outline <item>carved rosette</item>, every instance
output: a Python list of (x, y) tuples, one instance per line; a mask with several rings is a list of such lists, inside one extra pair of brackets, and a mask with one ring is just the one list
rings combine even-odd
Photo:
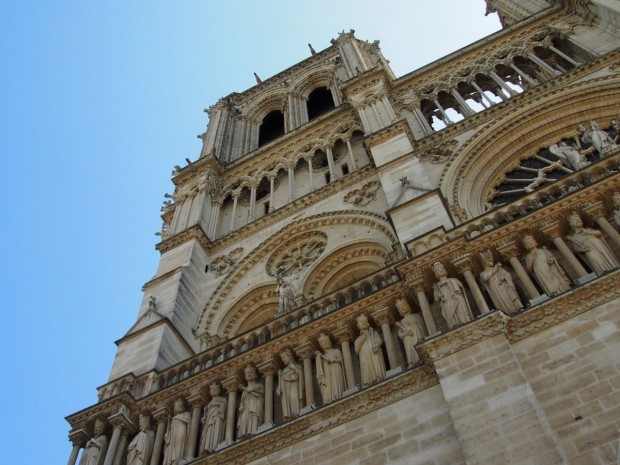
[(317, 231), (313, 231), (299, 235), (293, 238), (273, 253), (267, 262), (267, 272), (274, 277), (287, 277), (299, 273), (314, 263), (323, 252), (327, 244), (327, 234)]

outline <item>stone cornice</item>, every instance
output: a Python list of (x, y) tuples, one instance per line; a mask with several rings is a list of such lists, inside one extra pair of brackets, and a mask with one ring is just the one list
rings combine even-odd
[(162, 254), (185, 243), (195, 239), (205, 252), (208, 252), (212, 246), (212, 241), (207, 236), (200, 224), (196, 223), (188, 228), (174, 235), (169, 237), (154, 246)]
[(413, 134), (410, 127), (406, 121), (401, 119), (397, 121), (389, 126), (373, 133), (367, 136), (365, 140), (366, 144), (370, 147), (377, 145), (397, 135), (404, 133), (407, 135), (410, 141), (414, 141)]

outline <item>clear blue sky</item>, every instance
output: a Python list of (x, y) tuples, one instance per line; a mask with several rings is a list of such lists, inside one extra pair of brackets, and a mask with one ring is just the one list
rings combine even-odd
[(113, 341), (121, 337), (135, 321), (141, 296), (140, 287), (153, 276), (159, 259), (154, 247), (161, 224), (159, 213), (164, 193), (172, 191), (170, 176), (173, 165), (198, 157), (201, 142), (195, 136), (205, 130), (208, 117), (201, 111), (222, 96), (254, 86), (253, 71), (265, 79), (309, 56), (308, 42), (318, 51), (326, 48), (339, 31), (354, 28), (359, 39), (378, 40), (398, 77), (500, 28), (495, 15), (484, 18), (484, 0), (326, 1), (150, 1), (68, 2), (52, 1), (4, 2), (0, 8), (0, 137), (4, 201), (1, 218), (1, 250), (0, 310), (4, 327), (1, 343), (3, 384), (1, 400), (0, 455), (4, 464), (65, 464), (71, 451), (64, 416), (96, 403), (96, 387), (106, 382), (115, 352)]

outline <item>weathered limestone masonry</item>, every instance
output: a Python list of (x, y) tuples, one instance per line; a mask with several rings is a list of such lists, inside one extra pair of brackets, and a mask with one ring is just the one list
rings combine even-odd
[(117, 341), (118, 349), (108, 382), (98, 388), (98, 402), (68, 417), (72, 447), (67, 465), (302, 464), (321, 465), (446, 464), (619, 464), (620, 444), (620, 3), (602, 0), (486, 0), (487, 12), (499, 14), (503, 30), (400, 78), (393, 75), (377, 43), (358, 40), (352, 31), (340, 33), (327, 48), (243, 92), (230, 94), (207, 109), (209, 120), (199, 158), (173, 170), (174, 193), (165, 195), (158, 249), (162, 258), (154, 276), (146, 284), (136, 323)]

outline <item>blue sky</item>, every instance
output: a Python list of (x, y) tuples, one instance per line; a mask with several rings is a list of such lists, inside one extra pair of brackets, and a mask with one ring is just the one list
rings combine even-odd
[(201, 142), (195, 136), (205, 130), (208, 117), (201, 111), (232, 91), (242, 91), (256, 84), (252, 72), (265, 79), (309, 56), (308, 42), (319, 52), (342, 30), (355, 29), (357, 38), (380, 41), (383, 52), (398, 77), (499, 29), (496, 15), (484, 17), (484, 0), (346, 1), (188, 1), (166, 2), (152, 1), (66, 2), (50, 1), (4, 2), (0, 8), (1, 117), (0, 138), (4, 199), (1, 227), (0, 255), (2, 262), (0, 308), (4, 329), (1, 341), (3, 378), (0, 431), (3, 464), (39, 464), (66, 463), (70, 450), (64, 416), (96, 403), (96, 387), (106, 382), (115, 352), (113, 341), (120, 338), (135, 321), (141, 297), (140, 287), (154, 275), (158, 260), (154, 247), (161, 224), (159, 213), (164, 193), (172, 190), (170, 175), (173, 166), (198, 157)]

